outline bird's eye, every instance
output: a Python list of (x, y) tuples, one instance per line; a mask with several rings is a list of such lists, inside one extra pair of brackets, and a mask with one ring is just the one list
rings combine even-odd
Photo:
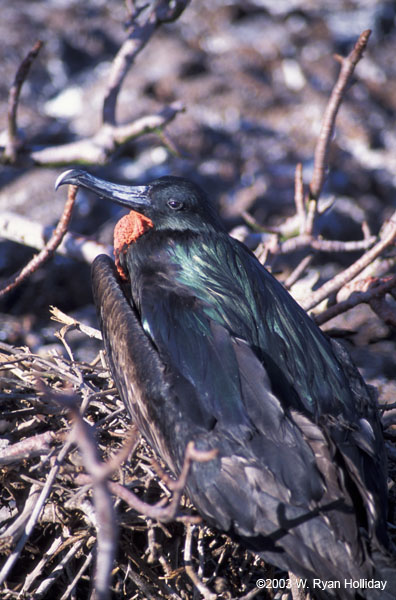
[(182, 207), (183, 209), (183, 204), (181, 201), (174, 199), (170, 199), (167, 203), (167, 204), (171, 209), (176, 210), (180, 210)]

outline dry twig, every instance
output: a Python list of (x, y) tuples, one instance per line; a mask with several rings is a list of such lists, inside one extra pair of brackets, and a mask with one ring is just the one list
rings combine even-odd
[(93, 495), (97, 521), (97, 554), (94, 584), (95, 589), (94, 594), (95, 600), (106, 600), (109, 596), (111, 574), (116, 547), (117, 531), (114, 509), (107, 483), (107, 473), (100, 458), (92, 427), (82, 418), (75, 396), (63, 394), (58, 396), (51, 394), (53, 400), (57, 400), (67, 407), (71, 414), (74, 423), (73, 438), (80, 448), (85, 468), (92, 478), (93, 484)]
[(36, 524), (45, 503), (51, 491), (51, 489), (62, 463), (70, 447), (70, 442), (67, 442), (58, 456), (55, 464), (48, 475), (46, 482), (39, 495), (37, 501), (32, 508), (32, 511), (24, 528), (23, 534), (20, 538), (15, 548), (9, 556), (3, 566), (0, 572), (0, 585), (2, 585), (7, 578), (9, 574), (19, 557)]
[[(353, 291), (347, 299), (332, 306), (314, 317), (315, 321), (318, 325), (322, 325), (334, 317), (347, 311), (361, 303), (367, 303), (371, 305), (377, 300), (382, 298), (396, 288), (396, 275), (384, 281), (360, 280), (360, 288), (366, 291)], [(392, 313), (393, 320), (395, 317), (394, 313)]]
[(296, 167), (295, 174), (295, 190), (294, 197), (296, 208), (296, 213), (299, 219), (299, 228), (300, 234), (304, 234), (306, 225), (305, 224), (306, 219), (304, 203), (304, 192), (303, 175), (302, 164), (298, 163)]
[(43, 41), (37, 41), (22, 62), (17, 71), (14, 82), (10, 89), (8, 101), (8, 118), (7, 141), (4, 153), (4, 158), (6, 162), (14, 162), (16, 158), (18, 149), (21, 143), (18, 136), (17, 117), (17, 111), (19, 98), (22, 86), (29, 72), (31, 66), (43, 46)]
[(16, 462), (49, 453), (50, 449), (50, 445), (63, 438), (63, 436), (50, 431), (45, 432), (29, 437), (19, 442), (8, 446), (0, 451), (0, 465)]
[(186, 534), (184, 550), (184, 557), (185, 569), (188, 575), (205, 600), (216, 600), (217, 595), (212, 593), (205, 585), (196, 573), (192, 565), (191, 554), (191, 550), (193, 529), (193, 525), (187, 525), (187, 529)]
[(42, 250), (36, 255), (16, 274), (0, 290), (0, 298), (8, 293), (20, 284), (48, 260), (52, 257), (56, 249), (61, 242), (67, 230), (71, 217), (77, 191), (77, 186), (69, 186), (68, 191), (68, 197), (64, 207), (63, 213), (54, 232)]
[(377, 244), (370, 249), (352, 265), (323, 285), (308, 298), (302, 304), (305, 310), (310, 310), (325, 299), (331, 294), (336, 292), (354, 278), (375, 259), (384, 252), (384, 250), (392, 244), (396, 238), (396, 211), (387, 224), (383, 231), (382, 238)]
[[(52, 399), (57, 399), (70, 410), (74, 424), (73, 438), (79, 447), (88, 476), (80, 475), (76, 478), (76, 483), (84, 485), (88, 483), (92, 485), (96, 517), (97, 539), (97, 553), (95, 583), (95, 598), (105, 600), (108, 596), (111, 572), (116, 548), (116, 531), (114, 511), (110, 491), (122, 498), (135, 510), (140, 513), (163, 522), (168, 522), (176, 519), (182, 494), (192, 461), (205, 461), (212, 460), (217, 454), (216, 450), (205, 452), (195, 450), (193, 442), (189, 443), (186, 449), (184, 464), (179, 479), (174, 481), (167, 477), (167, 485), (173, 492), (172, 500), (166, 507), (162, 501), (153, 506), (139, 499), (136, 495), (117, 483), (108, 481), (110, 475), (128, 455), (135, 444), (138, 435), (137, 430), (133, 429), (122, 451), (109, 462), (103, 463), (100, 458), (92, 427), (82, 417), (74, 395), (62, 395), (57, 397), (51, 394)], [(188, 519), (197, 520), (194, 516)], [(186, 520), (186, 516), (179, 518)]]
[(116, 104), (119, 92), (129, 69), (137, 56), (145, 46), (159, 26), (164, 23), (176, 20), (187, 6), (190, 0), (178, 0), (177, 2), (171, 3), (166, 0), (161, 0), (158, 2), (154, 3), (148, 14), (140, 25), (138, 22), (138, 15), (134, 16), (128, 37), (123, 44), (114, 59), (103, 104), (102, 121), (104, 125), (114, 126), (116, 123)]
[(68, 328), (77, 329), (89, 337), (97, 339), (101, 341), (103, 340), (100, 330), (94, 328), (84, 324), (77, 320), (62, 312), (61, 310), (54, 306), (50, 306), (51, 319), (55, 321), (63, 324)]
[(369, 247), (371, 242), (365, 239), (361, 242), (330, 242), (318, 239), (312, 236), (318, 201), (322, 190), (328, 165), (328, 154), (338, 111), (357, 64), (361, 58), (368, 41), (371, 31), (367, 30), (361, 34), (352, 51), (346, 58), (338, 57), (342, 65), (338, 78), (326, 107), (322, 121), (321, 130), (317, 142), (314, 155), (314, 166), (312, 178), (309, 187), (309, 194), (305, 200), (307, 211), (304, 205), (304, 190), (301, 164), (297, 165), (295, 175), (295, 192), (294, 196), (299, 225), (300, 235), (285, 242), (279, 249), (280, 253), (289, 252), (305, 246), (309, 246), (316, 250), (327, 251), (344, 251), (343, 245), (349, 246), (350, 250)]
[(341, 63), (341, 68), (336, 85), (333, 89), (323, 117), (321, 129), (315, 151), (313, 176), (309, 186), (309, 191), (310, 199), (318, 201), (323, 185), (328, 163), (328, 158), (329, 148), (334, 128), (336, 117), (344, 96), (346, 89), (350, 82), (356, 66), (362, 56), (367, 44), (371, 31), (366, 29), (360, 36), (353, 49), (347, 57), (338, 57)]
[(165, 107), (157, 113), (148, 115), (124, 125), (114, 126), (105, 125), (92, 137), (61, 145), (45, 147), (31, 150), (29, 156), (37, 166), (55, 166), (75, 164), (105, 164), (117, 148), (142, 135), (162, 129), (174, 119), (185, 108), (181, 102), (175, 102)]
[[(49, 234), (53, 236), (54, 230), (40, 223), (33, 221), (29, 218), (13, 213), (5, 211), (0, 213), (0, 237), (35, 249), (41, 251), (45, 246)], [(65, 234), (61, 242), (55, 251), (63, 256), (91, 264), (97, 255), (103, 253), (112, 256), (112, 248), (79, 234), (68, 231)]]

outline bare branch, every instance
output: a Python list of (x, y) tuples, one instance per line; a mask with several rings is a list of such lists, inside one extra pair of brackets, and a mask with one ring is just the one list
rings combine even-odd
[[(43, 250), (49, 235), (53, 235), (55, 230), (18, 214), (7, 212), (0, 212), (0, 238), (10, 240), (38, 250)], [(91, 264), (97, 255), (103, 253), (112, 256), (112, 248), (81, 235), (71, 232), (66, 232), (61, 242), (55, 251), (64, 256)]]
[(315, 322), (319, 325), (321, 325), (338, 315), (343, 313), (361, 303), (367, 303), (371, 304), (375, 299), (382, 297), (396, 288), (396, 275), (382, 282), (374, 281), (367, 282), (366, 280), (360, 280), (361, 288), (367, 291), (356, 291), (351, 293), (348, 299), (338, 303), (319, 314), (314, 317)]
[(187, 573), (193, 583), (205, 600), (216, 600), (218, 594), (214, 594), (209, 590), (198, 576), (192, 566), (191, 553), (193, 526), (188, 524), (187, 526), (185, 542), (184, 551), (184, 560), (186, 573)]
[(165, 0), (161, 0), (155, 3), (153, 9), (142, 24), (137, 23), (136, 17), (131, 27), (131, 31), (128, 37), (122, 45), (114, 59), (105, 96), (103, 105), (102, 118), (103, 123), (114, 127), (116, 123), (116, 104), (119, 92), (129, 69), (133, 63), (136, 57), (142, 50), (158, 27), (163, 23), (172, 21), (177, 19), (186, 7), (190, 0), (179, 1), (172, 3)]
[(186, 448), (184, 464), (179, 478), (175, 480), (168, 476), (161, 468), (157, 461), (152, 460), (152, 465), (154, 469), (164, 482), (170, 491), (181, 491), (184, 489), (186, 481), (191, 465), (193, 461), (200, 462), (205, 462), (213, 460), (218, 453), (217, 449), (213, 449), (209, 451), (204, 451), (196, 450), (193, 442), (189, 442)]
[(19, 540), (13, 552), (9, 555), (0, 572), (0, 585), (2, 585), (19, 557), (36, 524), (45, 503), (50, 493), (61, 464), (70, 447), (70, 442), (67, 442), (59, 454), (55, 464), (50, 471), (45, 484), (42, 489), (36, 502), (32, 508), (32, 511), (28, 520), (24, 528), (23, 534)]
[[(151, 518), (165, 523), (175, 520), (179, 520), (193, 522), (201, 522), (200, 517), (188, 516), (179, 516), (178, 513), (181, 497), (186, 484), (187, 479), (190, 468), (193, 461), (204, 462), (214, 459), (217, 454), (216, 448), (207, 452), (195, 450), (193, 441), (188, 443), (185, 453), (185, 458), (182, 470), (177, 480), (172, 479), (160, 469), (159, 465), (154, 461), (155, 470), (165, 482), (168, 488), (174, 492), (171, 501), (165, 507), (162, 499), (157, 504), (151, 505), (141, 500), (132, 492), (123, 486), (115, 482), (109, 481), (108, 484), (112, 493), (121, 498), (132, 508), (139, 513)], [(80, 484), (94, 483), (91, 473), (91, 478), (80, 474), (77, 478), (77, 482)], [(109, 470), (106, 465), (102, 465), (101, 475), (107, 475)]]
[(389, 246), (393, 243), (396, 238), (396, 211), (391, 218), (383, 232), (383, 238), (373, 247), (348, 268), (323, 285), (304, 302), (302, 303), (304, 310), (310, 310), (331, 294), (336, 292), (349, 281), (356, 276), (376, 258)]
[(286, 289), (290, 289), (294, 284), (300, 277), (311, 262), (312, 262), (313, 257), (312, 253), (303, 258), (294, 270), (284, 282)]
[(323, 252), (353, 252), (370, 248), (376, 241), (375, 235), (367, 239), (352, 241), (328, 240), (318, 238), (307, 234), (293, 237), (280, 243), (275, 254), (285, 254), (307, 248)]
[[(63, 542), (62, 537), (57, 537), (46, 551), (45, 554), (38, 563), (33, 570), (26, 578), (21, 591), (21, 595), (27, 593), (29, 589), (37, 578), (42, 574), (48, 559), (48, 557), (52, 556), (57, 553), (61, 546)], [(53, 578), (47, 578), (43, 584), (48, 581), (52, 579), (51, 583), (53, 582)], [(39, 588), (43, 589), (42, 583)], [(39, 596), (40, 592), (36, 595)], [(46, 587), (44, 584), (44, 589)]]
[(87, 326), (66, 314), (56, 307), (50, 306), (51, 319), (57, 322), (60, 322), (68, 327), (77, 329), (89, 337), (97, 339), (101, 341), (103, 340), (100, 330)]
[[(81, 567), (78, 571), (73, 579), (59, 600), (69, 600), (72, 596), (73, 591), (77, 583), (81, 577), (87, 569), (91, 563), (93, 559), (92, 550), (87, 556)], [(70, 555), (74, 556), (81, 546), (81, 542), (78, 546), (72, 547), (70, 551)], [(98, 596), (92, 596), (97, 600)]]
[(114, 58), (105, 96), (103, 105), (102, 118), (103, 124), (107, 124), (114, 127), (116, 123), (116, 104), (119, 92), (126, 76), (137, 55), (141, 52), (157, 28), (157, 24), (154, 11), (147, 22), (140, 26), (136, 24), (133, 28), (131, 34), (124, 42)]
[(274, 227), (260, 224), (248, 211), (242, 211), (241, 215), (246, 223), (246, 224), (250, 226), (254, 231), (262, 233), (272, 233), (276, 234), (280, 233), (279, 227)]
[(365, 239), (369, 239), (371, 236), (371, 232), (368, 224), (366, 220), (364, 220), (361, 225), (364, 238)]
[(33, 436), (8, 446), (1, 450), (0, 451), (0, 464), (9, 464), (13, 462), (18, 462), (25, 459), (46, 454), (50, 451), (50, 445), (64, 437), (51, 431), (47, 431)]
[(85, 165), (92, 164), (105, 164), (116, 148), (141, 135), (156, 131), (164, 127), (174, 119), (176, 115), (184, 110), (184, 106), (179, 102), (174, 102), (157, 113), (142, 117), (128, 124), (117, 126), (106, 124), (92, 137), (67, 144), (55, 146), (49, 146), (35, 150), (31, 150), (28, 156), (36, 165), (55, 166), (68, 165), (72, 163)]
[(69, 186), (68, 197), (64, 207), (63, 213), (54, 232), (42, 250), (36, 255), (16, 274), (12, 278), (5, 286), (0, 289), (0, 298), (19, 285), (41, 266), (52, 257), (56, 249), (61, 242), (67, 230), (71, 217), (77, 191), (77, 186)]
[[(40, 496), (40, 490), (42, 489), (39, 485), (35, 484), (30, 487), (29, 493), (24, 505), (23, 509), (18, 516), (6, 529), (1, 536), (2, 545), (7, 539), (10, 547), (13, 547), (23, 533), (25, 527)], [(1, 581), (1, 574), (0, 579)]]
[(295, 174), (295, 178), (294, 182), (295, 186), (294, 199), (296, 207), (296, 213), (299, 219), (299, 228), (300, 234), (305, 233), (305, 220), (306, 216), (304, 204), (304, 192), (303, 175), (302, 164), (298, 163), (296, 167)]
[(329, 148), (334, 128), (336, 117), (347, 87), (350, 81), (357, 63), (361, 58), (368, 41), (371, 31), (366, 29), (360, 36), (353, 49), (347, 57), (342, 59), (341, 68), (338, 79), (329, 99), (322, 122), (322, 125), (315, 151), (313, 176), (309, 187), (310, 191), (310, 198), (318, 200), (322, 189), (327, 168)]
[(8, 101), (8, 131), (7, 141), (4, 153), (4, 157), (6, 161), (15, 162), (17, 151), (20, 141), (18, 137), (17, 118), (17, 110), (19, 98), (22, 86), (27, 77), (32, 64), (37, 56), (43, 45), (43, 42), (39, 40), (34, 45), (20, 65), (17, 71), (14, 82), (10, 89)]
[[(378, 257), (369, 263), (358, 275), (343, 286), (337, 293), (337, 302), (343, 301), (349, 297), (352, 291), (359, 288), (361, 280), (366, 280), (368, 281), (375, 280), (387, 275), (389, 272), (393, 272), (396, 266), (396, 256), (394, 251), (392, 251), (390, 247), (387, 252), (387, 258)], [(389, 221), (386, 221), (382, 226), (379, 233), (379, 239), (383, 239), (387, 234), (389, 226)], [(396, 212), (391, 218), (391, 220), (395, 218)]]
[(78, 445), (82, 456), (84, 465), (87, 471), (91, 475), (93, 483), (93, 496), (97, 521), (97, 556), (94, 583), (95, 587), (94, 594), (95, 600), (105, 600), (109, 598), (111, 574), (115, 554), (117, 531), (115, 514), (112, 500), (109, 491), (106, 479), (107, 475), (103, 468), (103, 464), (100, 458), (92, 427), (82, 418), (75, 395), (56, 395), (51, 392), (47, 391), (54, 399), (59, 401), (69, 409), (74, 423), (73, 432), (73, 438)]
[[(127, 142), (141, 135), (156, 131), (157, 130), (161, 131), (166, 125), (174, 119), (176, 115), (185, 110), (183, 103), (177, 101), (165, 107), (162, 110), (155, 114), (142, 117), (131, 123), (124, 125), (120, 125), (114, 128), (114, 141), (117, 147), (118, 146)], [(99, 135), (96, 138), (96, 142)]]
[(308, 208), (306, 217), (305, 222), (305, 233), (309, 235), (312, 235), (313, 228), (316, 215), (317, 211), (317, 200), (315, 199), (309, 199), (308, 204)]
[[(73, 437), (79, 447), (85, 468), (89, 476), (79, 475), (76, 480), (80, 484), (90, 483), (93, 487), (93, 493), (97, 523), (97, 536), (98, 544), (95, 583), (95, 598), (103, 600), (108, 597), (108, 593), (111, 573), (115, 550), (115, 521), (114, 510), (109, 490), (122, 498), (133, 508), (142, 514), (161, 521), (167, 522), (176, 518), (183, 490), (185, 486), (192, 461), (206, 461), (211, 460), (217, 455), (217, 450), (202, 452), (195, 449), (192, 441), (187, 445), (183, 467), (179, 479), (175, 481), (171, 481), (172, 485), (173, 496), (168, 505), (164, 506), (162, 500), (153, 506), (142, 501), (134, 494), (119, 484), (107, 480), (109, 474), (120, 465), (120, 456), (124, 459), (129, 453), (137, 438), (138, 432), (134, 429), (131, 433), (130, 438), (119, 456), (114, 457), (110, 463), (103, 463), (100, 458), (92, 427), (82, 418), (74, 395), (65, 394), (58, 396), (48, 392), (53, 398), (57, 399), (69, 409), (74, 423), (73, 432)], [(196, 522), (200, 518), (184, 516), (184, 520), (188, 519)]]

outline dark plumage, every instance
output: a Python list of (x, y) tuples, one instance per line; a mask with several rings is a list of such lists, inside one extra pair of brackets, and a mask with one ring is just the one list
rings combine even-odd
[[(211, 203), (200, 189), (184, 179), (165, 177), (141, 187), (118, 186), (95, 178), (82, 171), (68, 171), (57, 182), (83, 186), (146, 216), (142, 233), (117, 237), (115, 245), (119, 273), (130, 280), (123, 284), (110, 258), (99, 255), (92, 267), (93, 290), (111, 369), (123, 400), (143, 435), (176, 475), (180, 472), (187, 443), (192, 439), (199, 450), (218, 449), (218, 457), (207, 463), (194, 463), (188, 481), (188, 494), (205, 521), (238, 539), (272, 563), (311, 581), (377, 580), (388, 583), (383, 591), (346, 588), (322, 592), (317, 585), (313, 591), (317, 596), (344, 598), (396, 598), (394, 563), (386, 528), (387, 495), (385, 451), (376, 403), (343, 349), (333, 346), (316, 325), (246, 247), (228, 235)], [(139, 214), (131, 213), (129, 218), (139, 223)]]

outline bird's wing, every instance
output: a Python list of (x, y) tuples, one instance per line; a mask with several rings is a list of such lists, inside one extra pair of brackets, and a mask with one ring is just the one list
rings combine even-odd
[[(286, 411), (271, 390), (271, 384), (264, 366), (246, 341), (237, 337), (222, 324), (210, 316), (211, 308), (189, 288), (162, 275), (157, 274), (156, 285), (152, 285), (151, 274), (139, 278), (139, 311), (143, 329), (158, 353), (159, 357), (165, 368), (165, 376), (173, 393), (170, 403), (176, 402), (180, 412), (180, 423), (189, 438), (213, 445), (220, 435), (228, 440), (228, 454), (237, 454), (249, 461), (257, 462), (258, 469), (265, 469), (270, 475), (268, 482), (274, 497), (289, 499), (304, 507), (315, 499), (319, 501), (323, 493), (323, 480), (316, 466), (314, 453), (302, 434), (301, 430)], [(180, 445), (180, 438), (174, 443)]]
[[(193, 465), (188, 488), (196, 506), (213, 523), (228, 531), (233, 530), (240, 536), (257, 540), (258, 547), (283, 548), (289, 555), (299, 551), (302, 563), (314, 565), (317, 555), (324, 556), (339, 541), (355, 540), (354, 555), (360, 556), (356, 519), (350, 516), (353, 506), (349, 492), (342, 482), (341, 468), (333, 464), (334, 450), (323, 432), (306, 417), (296, 412), (292, 415), (272, 392), (267, 372), (250, 346), (208, 315), (210, 309), (188, 289), (161, 276), (157, 280), (158, 286), (145, 285), (144, 276), (140, 281), (140, 314), (143, 326), (165, 366), (166, 378), (175, 394), (168, 399), (170, 403), (178, 402), (181, 417), (175, 427), (175, 435), (168, 442), (176, 454), (182, 450), (180, 428), (193, 441), (198, 449), (218, 448), (218, 458), (207, 464), (197, 463)], [(341, 567), (347, 556), (346, 547), (341, 545), (338, 556), (328, 556), (329, 570), (333, 562)], [(197, 405), (201, 419), (197, 421)]]
[[(376, 406), (367, 392), (353, 397), (349, 383), (351, 372), (346, 373), (343, 364), (345, 360), (338, 360), (330, 342), (313, 321), (276, 279), (267, 271), (244, 245), (224, 234), (213, 236), (208, 235), (190, 243), (177, 245), (169, 250), (170, 260), (180, 267), (173, 276), (176, 280), (204, 303), (203, 309), (205, 313), (236, 336), (242, 338), (249, 344), (266, 368), (274, 390), (284, 405), (301, 411), (317, 420), (326, 415), (341, 416), (349, 423), (355, 422)], [(362, 382), (360, 388), (364, 391), (365, 387)], [(355, 368), (355, 377), (359, 377)]]
[[(270, 430), (263, 408), (266, 404), (256, 389), (250, 396), (235, 384), (235, 371), (241, 376), (241, 366), (234, 367), (242, 348), (236, 345), (237, 338), (245, 341), (251, 354), (252, 377), (260, 378), (260, 369), (266, 373), (266, 390), (271, 390), (280, 401), (283, 410), (300, 413), (317, 423), (326, 434), (329, 444), (341, 452), (346, 470), (361, 494), (371, 529), (377, 529), (379, 538), (386, 527), (377, 519), (383, 514), (386, 495), (385, 456), (377, 409), (362, 383), (357, 394), (353, 393), (349, 381), (360, 377), (356, 369), (345, 370), (345, 360), (338, 361), (328, 340), (286, 291), (260, 264), (246, 248), (228, 237), (217, 234), (216, 238), (173, 247), (171, 258), (178, 268), (168, 277), (164, 274), (160, 293), (149, 298), (155, 286), (142, 286), (142, 316), (145, 329), (162, 351), (169, 353), (172, 369), (179, 369), (199, 391), (199, 405), (205, 408), (205, 413), (233, 417), (240, 423), (244, 422), (247, 397), (254, 398), (246, 413), (256, 425), (261, 422)], [(218, 390), (209, 403), (205, 392), (209, 389)]]
[(208, 463), (194, 463), (188, 482), (188, 491), (196, 506), (209, 522), (244, 539), (247, 544), (263, 553), (268, 559), (311, 576), (319, 570), (318, 560), (328, 562), (329, 574), (336, 579), (336, 570), (351, 562), (348, 553), (359, 558), (361, 551), (355, 517), (351, 518), (353, 504), (342, 473), (342, 466), (334, 461), (334, 448), (324, 432), (302, 413), (286, 411), (272, 392), (267, 373), (250, 346), (207, 315), (204, 303), (192, 294), (166, 284), (158, 289), (140, 282), (142, 310), (141, 315), (121, 288), (114, 266), (108, 257), (97, 257), (93, 265), (93, 290), (101, 321), (108, 357), (122, 397), (150, 443), (177, 473), (182, 465), (186, 443), (192, 439), (199, 450), (218, 448), (218, 457)]
[(319, 329), (277, 280), (263, 268), (254, 255), (242, 244), (225, 235), (218, 234), (214, 237), (207, 236), (203, 242), (193, 242), (190, 246), (179, 245), (174, 249), (175, 259), (183, 267), (177, 275), (181, 283), (196, 293), (202, 300), (206, 300), (213, 317), (230, 330), (254, 347), (259, 358), (265, 365), (275, 391), (285, 404), (302, 411), (316, 418), (327, 413), (334, 415), (342, 413), (352, 419), (356, 408), (350, 406), (350, 397), (347, 380), (339, 363), (335, 358), (329, 342)]
[[(329, 340), (287, 292), (258, 262), (243, 245), (235, 241), (234, 247), (240, 259), (240, 269), (247, 274), (245, 281), (251, 283), (251, 294), (256, 299), (257, 315), (262, 315), (263, 326), (259, 328), (260, 347), (264, 349), (264, 361), (273, 385), (273, 389), (281, 399), (283, 406), (288, 406), (318, 423), (336, 449), (340, 459), (344, 463), (343, 468), (358, 489), (363, 502), (372, 539), (377, 538), (386, 546), (386, 524), (385, 520), (387, 491), (386, 470), (386, 457), (377, 405), (348, 354), (340, 345), (331, 344)], [(275, 385), (286, 375), (286, 396), (281, 386)], [(290, 394), (290, 386), (294, 393)]]
[[(300, 428), (286, 415), (277, 398), (272, 394), (266, 372), (253, 352), (244, 341), (234, 337), (224, 328), (206, 315), (201, 301), (185, 292), (184, 296), (167, 285), (159, 289), (144, 285), (144, 280), (140, 286), (144, 308), (139, 316), (134, 307), (121, 289), (114, 265), (108, 257), (100, 256), (94, 262), (92, 270), (93, 289), (110, 364), (124, 401), (153, 445), (162, 454), (162, 446), (171, 447), (174, 460), (180, 466), (183, 461), (186, 442), (193, 440), (204, 449), (219, 446), (220, 455), (239, 455), (247, 465), (253, 461), (268, 474), (269, 493), (286, 500), (290, 498), (304, 508), (314, 497), (319, 501), (323, 493), (323, 480), (316, 466), (314, 452), (305, 441)], [(156, 428), (166, 440), (156, 444), (159, 433), (152, 434)]]

